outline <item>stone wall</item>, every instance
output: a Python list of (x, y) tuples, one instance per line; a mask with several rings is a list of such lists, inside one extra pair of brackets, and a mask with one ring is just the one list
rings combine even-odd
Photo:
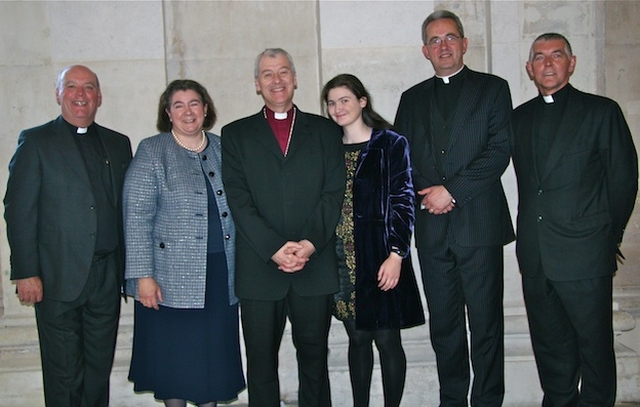
[[(295, 103), (303, 110), (320, 113), (319, 93), (323, 83), (338, 73), (349, 72), (359, 76), (372, 93), (375, 107), (387, 120), (393, 120), (401, 92), (434, 73), (421, 51), (420, 25), (425, 17), (435, 9), (449, 9), (461, 16), (470, 45), (464, 60), (471, 69), (494, 73), (509, 80), (514, 107), (537, 94), (523, 67), (532, 41), (538, 34), (553, 30), (567, 35), (579, 60), (571, 82), (579, 89), (612, 97), (619, 102), (640, 147), (640, 57), (640, 1), (514, 1), (492, 0), (444, 1), (342, 1), (327, 0), (271, 1), (0, 1), (0, 95), (0, 122), (4, 124), (0, 137), (0, 196), (4, 196), (8, 166), (20, 130), (46, 122), (60, 114), (54, 98), (55, 77), (62, 67), (76, 63), (86, 64), (99, 74), (104, 99), (96, 121), (130, 136), (135, 147), (142, 138), (155, 134), (155, 118), (158, 97), (170, 80), (187, 77), (201, 82), (211, 93), (220, 117), (213, 131), (218, 133), (224, 124), (257, 111), (263, 104), (253, 85), (253, 66), (255, 55), (266, 47), (283, 47), (293, 55), (299, 77)], [(33, 308), (20, 305), (15, 296), (15, 287), (9, 280), (9, 254), (4, 222), (0, 222), (0, 344), (10, 344), (14, 363), (20, 363), (20, 349), (35, 350)], [(640, 317), (640, 204), (629, 224), (622, 249), (627, 258), (615, 278), (616, 307), (635, 317)], [(505, 250), (505, 311), (512, 352), (528, 354), (520, 281), (512, 243)], [(288, 399), (295, 399), (295, 368), (289, 343), (285, 343), (283, 392)], [(124, 307), (120, 342), (121, 372), (125, 372), (131, 315), (130, 303)], [(503, 178), (514, 220), (517, 201), (514, 171), (509, 167)], [(418, 356), (429, 352), (427, 329), (407, 333)], [(640, 349), (638, 329), (619, 336), (634, 356)], [(338, 323), (331, 332), (336, 356), (340, 354), (345, 338)], [(7, 348), (0, 348), (0, 377), (8, 373)], [(345, 369), (336, 358), (332, 379)], [(633, 318), (619, 325), (631, 330), (635, 323)], [(530, 380), (535, 381), (535, 368), (529, 363)], [(639, 387), (637, 371), (630, 382)]]

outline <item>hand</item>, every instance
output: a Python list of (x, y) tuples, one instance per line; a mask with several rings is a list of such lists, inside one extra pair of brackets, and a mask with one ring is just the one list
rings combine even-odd
[(438, 185), (430, 187), (418, 191), (418, 195), (423, 196), (421, 203), (421, 206), (432, 214), (437, 215), (448, 213), (455, 207), (454, 199), (445, 187), (441, 185)]
[(304, 246), (298, 242), (288, 241), (270, 258), (278, 265), (278, 269), (284, 272), (293, 273), (302, 270), (309, 258), (302, 255), (297, 255), (304, 252)]
[(32, 304), (37, 303), (42, 301), (43, 297), (43, 284), (39, 276), (32, 277), (16, 280), (17, 291), (19, 300), (24, 303), (28, 304)]
[(389, 256), (382, 264), (379, 269), (377, 277), (379, 283), (378, 286), (382, 291), (387, 291), (396, 287), (399, 281), (401, 271), (402, 257), (395, 252), (391, 252)]
[(159, 286), (153, 277), (147, 277), (143, 278), (138, 278), (138, 294), (139, 300), (143, 306), (157, 310), (159, 310), (159, 306), (158, 303), (163, 301), (161, 290)]

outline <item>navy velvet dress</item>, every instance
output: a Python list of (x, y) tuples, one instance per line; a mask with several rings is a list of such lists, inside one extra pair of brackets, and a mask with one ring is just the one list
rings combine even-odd
[(237, 398), (238, 393), (244, 389), (245, 384), (241, 361), (239, 338), (238, 305), (229, 305), (227, 266), (223, 245), (217, 205), (211, 186), (207, 179), (209, 223), (205, 304), (204, 309), (177, 309), (160, 306), (159, 311), (144, 306), (136, 300), (134, 312), (135, 321), (132, 357), (129, 376), (136, 392), (153, 391), (155, 398), (163, 400), (175, 398), (184, 399), (196, 404), (201, 404), (213, 401), (229, 401)]
[(334, 316), (340, 320), (355, 320), (357, 330), (402, 329), (424, 324), (425, 318), (410, 255), (403, 258), (399, 282), (393, 289), (386, 291), (379, 290), (377, 276), (379, 268), (389, 255), (391, 245), (409, 253), (415, 201), (410, 170), (408, 146), (405, 138), (390, 130), (373, 129), (369, 142), (345, 145), (346, 187), (340, 219), (336, 228), (336, 252), (338, 259), (340, 290), (334, 294)]

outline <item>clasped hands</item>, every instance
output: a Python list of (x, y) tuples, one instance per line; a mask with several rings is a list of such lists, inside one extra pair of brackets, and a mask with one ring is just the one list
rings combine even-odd
[(278, 266), (278, 269), (287, 273), (294, 273), (303, 269), (310, 257), (315, 251), (315, 246), (308, 240), (305, 239), (298, 242), (290, 241), (286, 242), (271, 258)]
[(429, 213), (436, 215), (448, 213), (455, 207), (455, 201), (447, 189), (441, 185), (435, 185), (418, 191), (418, 195), (422, 196), (421, 204), (421, 208), (429, 211)]

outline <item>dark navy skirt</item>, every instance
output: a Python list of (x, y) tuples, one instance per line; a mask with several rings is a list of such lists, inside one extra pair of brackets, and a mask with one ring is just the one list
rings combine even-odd
[(229, 306), (226, 259), (223, 252), (207, 254), (207, 277), (204, 309), (177, 309), (160, 306), (159, 311), (144, 306), (136, 300), (134, 311), (134, 332), (132, 356), (129, 375), (129, 380), (134, 382), (134, 391), (139, 392), (153, 391), (156, 399), (184, 399), (196, 404), (202, 404), (214, 401), (228, 401), (236, 399), (238, 394), (245, 386), (241, 360), (239, 337), (238, 305)]

